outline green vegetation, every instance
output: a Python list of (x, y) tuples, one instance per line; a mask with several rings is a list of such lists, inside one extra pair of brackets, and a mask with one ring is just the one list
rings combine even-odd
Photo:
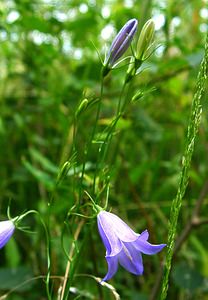
[[(133, 1), (25, 0), (2, 0), (0, 4), (0, 77), (0, 189), (1, 221), (8, 219), (7, 210), (9, 206), (11, 217), (27, 214), (20, 224), (26, 232), (16, 229), (12, 238), (1, 251), (0, 272), (0, 299), (35, 299), (106, 299), (143, 300), (208, 299), (208, 241), (207, 237), (208, 223), (208, 157), (207, 82), (208, 46), (206, 42), (208, 10), (206, 0), (200, 1)], [(139, 233), (148, 228), (151, 244), (168, 243), (167, 247), (156, 256), (143, 256), (145, 273), (141, 276), (132, 275), (121, 267), (111, 280), (101, 285), (99, 282), (107, 272), (105, 249), (98, 232), (93, 202), (117, 215)], [(134, 18), (139, 19), (138, 30), (129, 48), (122, 58), (128, 57), (102, 78), (102, 62), (116, 34), (127, 21)], [(146, 44), (139, 44), (140, 56), (130, 60), (137, 47), (138, 38), (144, 24), (152, 17), (155, 25), (154, 43), (146, 54)], [(152, 42), (153, 28), (149, 28), (149, 41)], [(30, 210), (35, 213), (26, 214)], [(139, 68), (136, 73), (135, 65)]]

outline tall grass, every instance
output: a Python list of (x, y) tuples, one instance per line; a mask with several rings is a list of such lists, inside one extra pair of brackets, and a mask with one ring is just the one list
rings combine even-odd
[(184, 153), (182, 159), (182, 164), (178, 188), (176, 196), (173, 201), (171, 206), (169, 226), (168, 236), (167, 253), (165, 264), (164, 275), (162, 285), (162, 289), (160, 299), (165, 300), (167, 296), (169, 275), (171, 268), (176, 235), (179, 216), (184, 195), (188, 184), (189, 178), (189, 174), (191, 163), (195, 142), (199, 128), (201, 116), (202, 112), (201, 99), (204, 93), (206, 80), (207, 80), (208, 62), (208, 34), (205, 43), (205, 51), (203, 59), (201, 63), (197, 78), (196, 85), (196, 90), (193, 99), (187, 133), (185, 146)]

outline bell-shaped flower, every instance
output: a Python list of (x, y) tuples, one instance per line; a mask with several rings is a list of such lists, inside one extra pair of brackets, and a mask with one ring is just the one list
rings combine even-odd
[(132, 40), (134, 35), (137, 31), (138, 23), (137, 19), (130, 19), (122, 28), (119, 32), (114, 39), (108, 52), (104, 63), (103, 74), (103, 76), (105, 76), (113, 66), (116, 62), (124, 53), (128, 48)]
[(5, 245), (9, 240), (13, 234), (15, 229), (15, 225), (14, 224), (11, 220), (6, 220), (8, 221), (1, 221), (0, 224), (0, 249), (5, 246)]
[(114, 276), (117, 271), (119, 263), (123, 267), (128, 271), (136, 275), (140, 275), (143, 273), (143, 269), (142, 254), (152, 255), (157, 253), (163, 249), (167, 244), (163, 244), (155, 245), (151, 244), (147, 241), (149, 236), (148, 231), (146, 230), (140, 234), (135, 233), (131, 228), (116, 215), (105, 211), (100, 211), (97, 216), (97, 220), (99, 232), (103, 242), (106, 249), (106, 258), (108, 266), (108, 271), (106, 275), (102, 281), (108, 280)]

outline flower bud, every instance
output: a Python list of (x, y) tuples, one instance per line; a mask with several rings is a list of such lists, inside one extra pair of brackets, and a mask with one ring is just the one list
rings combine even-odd
[(138, 23), (137, 19), (131, 19), (125, 24), (116, 36), (113, 41), (107, 55), (104, 63), (103, 76), (107, 75), (107, 74), (113, 66), (117, 60), (121, 57), (128, 48), (133, 38), (133, 37), (137, 30)]
[(136, 93), (132, 98), (132, 102), (135, 102), (139, 100), (144, 96), (144, 92), (142, 91), (137, 91)]
[(62, 166), (59, 173), (57, 177), (57, 184), (61, 183), (59, 182), (62, 181), (67, 175), (69, 170), (72, 166), (71, 162), (70, 161), (66, 161)]
[(87, 99), (83, 99), (76, 111), (75, 114), (76, 118), (85, 110), (88, 104), (88, 100)]
[(152, 19), (149, 19), (144, 25), (142, 29), (138, 40), (137, 47), (136, 55), (136, 59), (139, 60), (143, 61), (146, 57), (147, 55), (147, 51), (151, 45), (155, 31), (155, 27), (154, 23)]

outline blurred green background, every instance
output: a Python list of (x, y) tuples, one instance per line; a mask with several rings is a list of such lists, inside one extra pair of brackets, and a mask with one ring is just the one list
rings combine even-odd
[[(73, 0), (1, 0), (0, 5), (0, 204), (1, 221), (6, 219), (6, 210), (11, 199), (11, 214), (15, 216), (29, 209), (37, 209), (43, 217), (47, 215), (48, 203), (60, 165), (66, 161), (72, 151), (73, 125), (74, 113), (81, 100), (86, 97), (93, 101), (99, 96), (101, 64), (97, 50), (102, 58), (116, 33), (130, 18), (139, 19), (139, 31), (146, 20), (153, 18), (156, 27), (155, 42), (160, 46), (146, 63), (142, 72), (133, 82), (132, 95), (139, 89), (145, 92), (140, 101), (130, 106), (119, 127), (105, 166), (112, 170), (109, 207), (132, 226), (138, 232), (149, 229), (151, 243), (167, 243), (168, 222), (171, 202), (176, 193), (186, 132), (199, 64), (202, 58), (207, 28), (208, 10), (206, 0), (180, 1), (93, 0), (85, 1)], [(195, 222), (180, 245), (174, 257), (168, 299), (208, 299), (208, 261), (207, 216), (208, 166), (207, 116), (208, 106), (205, 97), (202, 99), (203, 115), (191, 168), (190, 179), (179, 220), (178, 239), (190, 223), (197, 202), (202, 199)], [(47, 299), (42, 275), (46, 275), (46, 246), (43, 229), (37, 218), (28, 217), (25, 224), (36, 233), (28, 234), (16, 231), (13, 239), (0, 252), (0, 291), (2, 295), (12, 290), (7, 299)], [(69, 299), (100, 299), (115, 299), (112, 293), (87, 276), (79, 277), (80, 273), (103, 277), (107, 270), (105, 252), (94, 222), (88, 232), (73, 282), (73, 289)], [(111, 283), (123, 299), (138, 300), (157, 299), (156, 293), (162, 262), (165, 255), (164, 251), (155, 257), (144, 256), (144, 275), (138, 278), (120, 268)], [(67, 211), (74, 205), (73, 171), (55, 192), (52, 210), (51, 254), (52, 262), (51, 276), (64, 276), (67, 261), (61, 246), (61, 236)], [(127, 66), (123, 66), (113, 71), (105, 81), (100, 128), (109, 122), (115, 113)], [(96, 108), (92, 105), (79, 119), (76, 142), (77, 156), (76, 161), (78, 168), (83, 162), (84, 145), (92, 129)], [(65, 247), (69, 248), (73, 238), (65, 229), (64, 235)], [(96, 154), (93, 150), (88, 161), (89, 177)], [(53, 286), (55, 296), (62, 281), (58, 277)]]

